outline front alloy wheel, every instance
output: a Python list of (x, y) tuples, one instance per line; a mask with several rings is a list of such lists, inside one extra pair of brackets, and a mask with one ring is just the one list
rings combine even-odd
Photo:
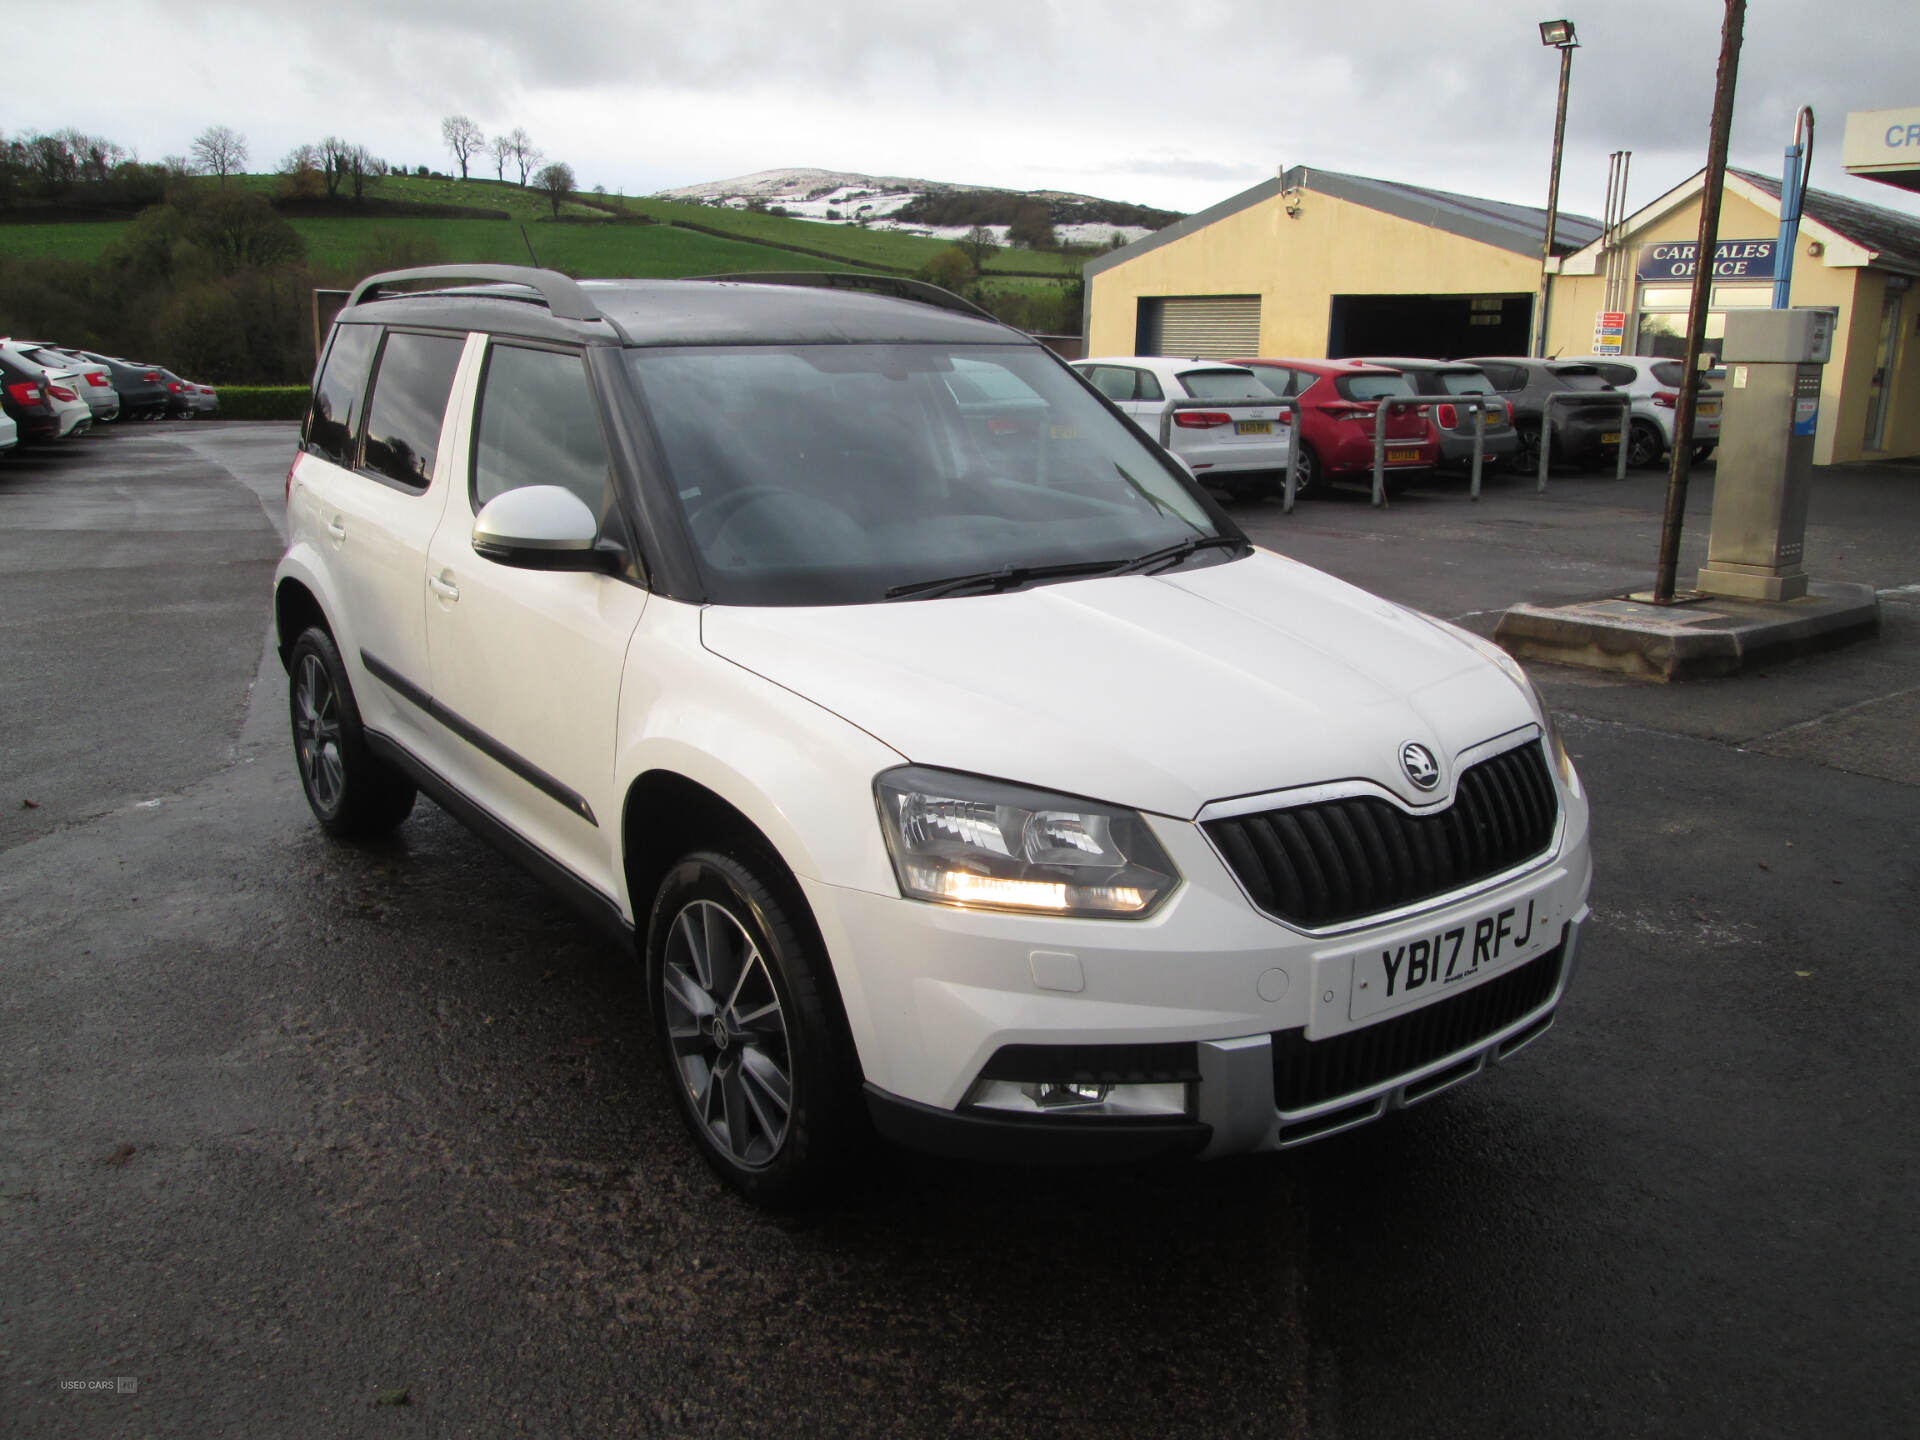
[(688, 1103), (709, 1144), (742, 1169), (761, 1169), (778, 1154), (788, 1135), (792, 1114), (792, 1054), (785, 1014), (763, 953), (730, 910), (711, 900), (691, 900), (678, 911), (668, 929), (661, 990), (664, 1024)]
[(653, 1030), (676, 1105), (704, 1158), (724, 1180), (756, 1203), (778, 1207), (802, 1202), (839, 1179), (865, 1125), (860, 1076), (829, 967), (798, 888), (774, 857), (749, 847), (734, 853), (693, 851), (672, 867), (659, 886), (647, 930), (646, 965)]

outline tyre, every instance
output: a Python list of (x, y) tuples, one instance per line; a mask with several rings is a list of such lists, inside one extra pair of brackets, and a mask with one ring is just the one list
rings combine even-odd
[(1693, 445), (1691, 458), (1694, 463), (1703, 463), (1712, 458), (1717, 444), (1713, 442)]
[(295, 755), (303, 791), (315, 817), (326, 832), (340, 839), (370, 838), (390, 832), (408, 817), (416, 800), (416, 789), (406, 777), (376, 757), (367, 746), (356, 703), (336, 644), (326, 631), (316, 626), (306, 629), (295, 642), (289, 660), (289, 708)]
[(646, 953), (647, 987), (655, 1039), (680, 1115), (706, 1161), (728, 1184), (759, 1205), (786, 1208), (819, 1194), (844, 1172), (863, 1118), (858, 1070), (842, 1024), (827, 962), (798, 908), (804, 904), (775, 861), (749, 851), (737, 856), (698, 850), (672, 867), (657, 892), (648, 927)]
[(1513, 458), (1515, 469), (1525, 474), (1537, 474), (1539, 469), (1541, 433), (1539, 425), (1517, 425), (1516, 430), (1519, 443)]
[(1296, 482), (1296, 495), (1302, 495), (1319, 490), (1324, 482), (1324, 469), (1313, 448), (1309, 445), (1302, 443)]
[(1630, 468), (1643, 469), (1657, 466), (1665, 451), (1664, 440), (1657, 426), (1647, 420), (1634, 420), (1629, 433), (1627, 462)]

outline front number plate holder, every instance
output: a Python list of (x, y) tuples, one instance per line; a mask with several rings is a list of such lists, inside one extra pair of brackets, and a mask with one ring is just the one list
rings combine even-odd
[(1560, 926), (1554, 922), (1549, 896), (1542, 892), (1479, 915), (1433, 926), (1428, 932), (1374, 944), (1353, 954), (1349, 1018), (1356, 1021), (1457, 993), (1550, 950), (1559, 940)]

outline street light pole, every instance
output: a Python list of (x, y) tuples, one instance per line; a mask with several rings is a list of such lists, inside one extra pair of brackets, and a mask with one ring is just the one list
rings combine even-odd
[(1552, 255), (1557, 221), (1558, 195), (1573, 48), (1579, 48), (1573, 24), (1567, 20), (1540, 22), (1542, 44), (1560, 49), (1561, 54), (1558, 93), (1546, 218), (1542, 244), (1542, 272), (1536, 309), (1537, 315), (1535, 336), (1531, 354), (1538, 359), (1546, 355), (1550, 282), (1547, 265)]

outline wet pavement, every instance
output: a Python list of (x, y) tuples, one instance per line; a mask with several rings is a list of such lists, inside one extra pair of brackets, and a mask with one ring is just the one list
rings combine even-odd
[[(1881, 640), (1758, 675), (1679, 688), (1539, 670), (1596, 804), (1595, 924), (1559, 1024), (1513, 1063), (1383, 1123), (1288, 1154), (1203, 1166), (1056, 1174), (969, 1167), (883, 1151), (840, 1204), (796, 1219), (760, 1216), (712, 1180), (679, 1130), (644, 1033), (634, 967), (538, 887), (426, 802), (391, 844), (354, 850), (327, 842), (309, 820), (283, 742), (285, 682), (263, 644), (290, 427), (237, 424), (118, 426), (62, 452), (0, 458), (0, 1408), (10, 1435), (649, 1435), (1359, 1436), (1895, 1434), (1919, 1397), (1920, 1247), (1906, 1218), (1915, 1188), (1915, 998), (1905, 975), (1920, 890), (1920, 568), (1906, 545), (1920, 519), (1920, 467), (1823, 473), (1809, 529), (1809, 571), (1883, 589)], [(1486, 632), (1504, 604), (1645, 583), (1659, 526), (1659, 478), (1557, 477), (1547, 496), (1497, 481), (1479, 506), (1438, 485), (1373, 512), (1357, 494), (1236, 509), (1259, 541)], [(1697, 485), (1691, 547), (1702, 550), (1711, 471)]]

